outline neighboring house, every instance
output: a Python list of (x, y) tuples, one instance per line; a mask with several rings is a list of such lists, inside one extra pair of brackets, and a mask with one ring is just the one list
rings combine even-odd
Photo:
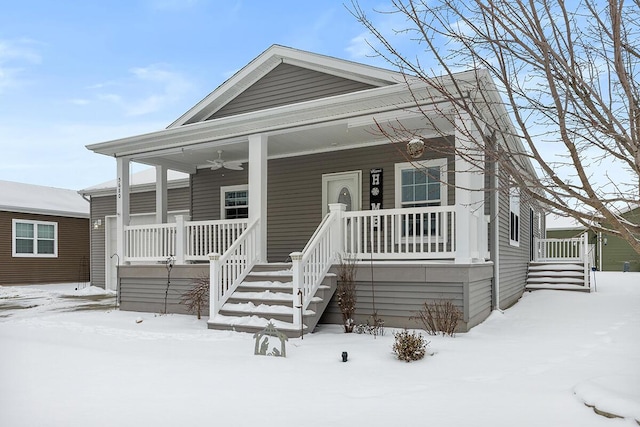
[[(316, 322), (342, 323), (334, 292), (337, 255), (358, 260), (356, 323), (364, 323), (376, 310), (387, 326), (418, 326), (411, 318), (426, 300), (451, 299), (463, 312), (462, 332), (480, 323), (496, 308), (509, 308), (524, 292), (528, 264), (536, 252), (532, 242), (545, 230), (544, 214), (494, 163), (472, 154), (486, 166), (471, 163), (468, 156), (452, 154), (451, 145), (465, 150), (470, 144), (454, 125), (472, 127), (471, 121), (441, 98), (435, 99), (423, 82), (409, 80), (396, 72), (280, 46), (273, 45), (164, 130), (87, 146), (91, 151), (116, 158), (118, 186), (110, 201), (115, 217), (115, 246), (121, 262), (118, 275), (121, 309), (184, 312), (180, 298), (198, 276), (212, 277), (209, 327), (242, 330), (262, 328), (271, 317), (279, 329), (295, 336), (301, 330), (312, 331)], [(485, 112), (491, 127), (504, 129), (493, 136), (486, 130), (475, 130), (476, 139), (487, 144), (523, 149), (520, 141), (514, 138), (496, 87), (486, 72), (479, 71), (482, 93), (478, 92), (477, 72), (457, 74), (455, 83), (469, 88), (469, 95), (479, 110)], [(156, 166), (156, 225), (130, 225), (136, 198), (129, 174), (131, 161)], [(167, 169), (189, 173), (189, 216), (167, 222)], [(394, 143), (375, 130), (376, 122), (388, 131), (403, 127), (424, 151), (411, 158), (406, 155), (407, 138)], [(423, 114), (429, 114), (435, 128), (429, 130)], [(527, 164), (527, 172), (535, 176), (534, 168)]]
[(73, 190), (62, 189), (0, 180), (0, 285), (17, 285), (63, 283), (89, 283), (89, 203)]
[[(102, 287), (109, 290), (117, 290), (117, 268), (119, 261), (118, 256), (113, 256), (116, 252), (116, 192), (117, 180), (112, 180), (79, 191), (80, 194), (89, 199), (91, 208), (91, 281), (93, 286)], [(163, 219), (156, 216), (156, 196), (155, 192), (156, 174), (155, 168), (151, 168), (131, 175), (131, 197), (130, 225), (153, 224)], [(168, 220), (174, 221), (176, 215), (189, 215), (190, 200), (189, 175), (175, 171), (169, 171), (167, 175), (167, 217), (164, 222)]]
[[(547, 229), (546, 233), (548, 238), (567, 239), (579, 237), (586, 233), (588, 234), (590, 258), (594, 266), (601, 271), (626, 271), (640, 271), (640, 257), (624, 239), (616, 235), (604, 233), (598, 233), (586, 228), (572, 219), (555, 215), (549, 215), (547, 222)], [(635, 223), (640, 222), (640, 207), (636, 207), (625, 211), (621, 213), (622, 217)]]

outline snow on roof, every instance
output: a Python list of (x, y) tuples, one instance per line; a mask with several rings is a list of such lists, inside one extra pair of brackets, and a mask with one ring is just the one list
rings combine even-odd
[(0, 210), (6, 211), (49, 215), (71, 217), (89, 217), (89, 203), (79, 194), (74, 190), (64, 189), (0, 180)]
[(585, 227), (572, 217), (561, 216), (556, 214), (548, 214), (546, 217), (546, 230), (573, 230), (584, 229)]
[[(156, 179), (156, 172), (155, 168), (151, 168), (135, 173), (130, 176), (130, 187), (139, 187), (155, 185)], [(117, 179), (113, 179), (84, 189), (79, 191), (79, 193), (84, 194), (111, 193), (115, 194)], [(189, 174), (172, 170), (167, 170), (167, 181), (179, 185), (174, 185), (174, 187), (184, 186), (188, 185)]]

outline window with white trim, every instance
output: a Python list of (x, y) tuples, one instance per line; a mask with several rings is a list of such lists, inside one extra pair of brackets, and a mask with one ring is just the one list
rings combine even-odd
[(12, 219), (12, 257), (57, 257), (58, 246), (57, 227), (57, 222), (25, 220), (19, 219)]
[(511, 245), (515, 246), (519, 246), (520, 236), (520, 189), (516, 187), (511, 187), (509, 191), (509, 199), (510, 221), (510, 225), (509, 229), (510, 233), (509, 240)]
[(248, 185), (236, 185), (234, 186), (229, 186), (221, 187), (221, 219), (237, 219), (248, 218)]
[[(424, 161), (401, 163), (395, 165), (395, 202), (396, 208), (405, 208), (447, 205), (447, 158), (443, 158)], [(422, 226), (417, 214), (414, 221), (408, 222), (408, 229), (403, 229), (403, 235), (413, 234), (414, 226), (418, 231), (421, 226), (423, 235), (441, 233), (439, 222), (436, 213), (422, 217)]]

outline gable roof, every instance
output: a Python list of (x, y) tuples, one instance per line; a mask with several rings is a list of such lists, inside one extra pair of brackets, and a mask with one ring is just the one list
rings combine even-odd
[(70, 217), (89, 218), (89, 203), (79, 194), (73, 190), (64, 189), (0, 180), (0, 210), (4, 211), (59, 216)]
[[(354, 62), (278, 45), (273, 45), (241, 69), (173, 123), (168, 128), (175, 127), (207, 120), (213, 117), (231, 102), (244, 96), (249, 97), (255, 92), (255, 85), (276, 78), (277, 74), (297, 69), (303, 69), (318, 76), (330, 77), (331, 84), (323, 86), (323, 92), (306, 98), (310, 100), (360, 90), (397, 84), (405, 80), (403, 75), (397, 72)], [(355, 87), (340, 89), (346, 82), (359, 83)], [(261, 107), (275, 107), (277, 103)], [(218, 114), (218, 118), (229, 114)], [(326, 87), (335, 85), (334, 90)]]

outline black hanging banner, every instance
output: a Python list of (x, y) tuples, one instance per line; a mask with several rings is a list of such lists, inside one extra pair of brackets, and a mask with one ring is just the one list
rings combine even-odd
[(383, 189), (382, 185), (383, 179), (383, 172), (382, 168), (374, 168), (370, 170), (370, 210), (378, 210), (383, 209), (382, 202), (383, 204)]

